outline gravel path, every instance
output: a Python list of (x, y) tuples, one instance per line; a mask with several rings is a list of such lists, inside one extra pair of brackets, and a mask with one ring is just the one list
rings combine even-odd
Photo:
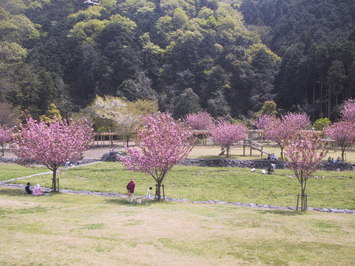
[[(116, 145), (117, 146), (109, 147), (98, 147), (92, 148), (83, 152), (83, 154), (84, 158), (89, 159), (100, 159), (104, 154), (109, 152), (112, 150), (117, 151), (122, 149), (124, 147), (120, 146)], [(6, 151), (5, 151), (3, 158), (14, 159), (18, 157), (12, 152)]]

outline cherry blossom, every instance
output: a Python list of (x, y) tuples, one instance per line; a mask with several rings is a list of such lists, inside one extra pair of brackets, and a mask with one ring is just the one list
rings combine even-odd
[(341, 157), (344, 162), (345, 160), (345, 151), (351, 148), (353, 143), (355, 139), (355, 122), (351, 121), (339, 121), (330, 126), (325, 129), (326, 135), (337, 142), (341, 149)]
[(185, 119), (185, 122), (189, 125), (190, 125), (193, 130), (206, 130), (210, 129), (213, 125), (213, 119), (210, 114), (209, 114), (206, 112), (198, 112), (200, 113), (195, 113), (187, 115)]
[(305, 206), (304, 202), (306, 194), (307, 181), (311, 178), (313, 174), (317, 169), (322, 158), (326, 155), (327, 151), (325, 145), (321, 141), (320, 136), (311, 132), (300, 132), (294, 136), (290, 139), (288, 144), (285, 148), (285, 152), (287, 159), (287, 163), (288, 167), (294, 171), (295, 175), (299, 182), (301, 187), (301, 210), (305, 210)]
[(210, 134), (212, 137), (213, 142), (217, 143), (222, 146), (226, 147), (227, 155), (228, 159), (229, 155), (231, 145), (243, 139), (247, 136), (247, 128), (244, 126), (240, 124), (232, 124), (228, 122), (224, 121), (220, 121), (210, 130)]
[(341, 111), (342, 119), (342, 120), (351, 122), (355, 123), (355, 99), (349, 99), (349, 100), (345, 102)]
[(27, 161), (34, 161), (38, 163), (43, 164), (48, 168), (53, 171), (52, 189), (56, 191), (57, 170), (61, 164), (65, 162), (78, 159), (83, 156), (83, 151), (86, 150), (93, 139), (93, 132), (91, 125), (86, 121), (71, 121), (71, 122), (56, 120), (52, 122), (48, 123), (31, 119), (28, 119), (26, 124), (21, 124), (14, 140), (17, 148), (16, 153), (20, 160)]
[(170, 114), (162, 113), (158, 114), (145, 116), (143, 126), (139, 129), (137, 134), (138, 138), (136, 143), (138, 147), (134, 148), (129, 148), (127, 151), (127, 156), (120, 156), (120, 160), (124, 166), (128, 169), (135, 171), (143, 172), (152, 176), (157, 184), (157, 195), (159, 201), (160, 199), (160, 189), (163, 181), (173, 166), (188, 156), (193, 147), (193, 134), (191, 128), (184, 123), (174, 120)]
[(0, 127), (0, 145), (2, 148), (2, 156), (4, 156), (4, 148), (5, 144), (9, 142), (12, 138), (12, 129), (5, 127)]
[(355, 99), (350, 99), (345, 102), (341, 111), (341, 120), (331, 125), (325, 129), (326, 135), (337, 142), (340, 147), (341, 151), (341, 157), (344, 162), (345, 160), (345, 151), (351, 148), (353, 143), (355, 140)]
[(283, 159), (283, 151), (289, 140), (291, 138), (297, 134), (299, 130), (305, 129), (310, 126), (310, 122), (309, 117), (305, 114), (289, 113), (279, 118), (274, 117), (276, 116), (266, 115), (261, 116), (256, 122), (256, 126), (260, 129), (263, 129), (265, 134), (266, 138), (276, 142), (279, 146), (281, 150), (281, 159)]

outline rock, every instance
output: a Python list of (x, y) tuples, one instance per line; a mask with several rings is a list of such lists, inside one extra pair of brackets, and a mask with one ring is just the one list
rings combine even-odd
[[(233, 167), (263, 169), (267, 169), (272, 163), (275, 169), (282, 169), (286, 168), (286, 164), (282, 161), (276, 160), (277, 161), (263, 160), (243, 160), (221, 159), (194, 159), (186, 158), (178, 164), (189, 166), (194, 166), (217, 167)], [(340, 171), (347, 170), (352, 170), (355, 165), (348, 163), (343, 162), (339, 163), (320, 163), (320, 169), (325, 170), (337, 171), (339, 169)]]
[(101, 158), (102, 161), (111, 162), (115, 162), (119, 161), (119, 156), (118, 158), (119, 152), (110, 151), (112, 152), (105, 153)]

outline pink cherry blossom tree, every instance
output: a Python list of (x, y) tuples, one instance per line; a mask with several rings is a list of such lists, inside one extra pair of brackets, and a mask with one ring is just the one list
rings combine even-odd
[(260, 129), (264, 129), (265, 136), (266, 138), (276, 142), (279, 146), (281, 150), (281, 159), (284, 159), (283, 152), (284, 149), (290, 139), (297, 134), (297, 132), (310, 126), (310, 122), (309, 117), (305, 114), (292, 113), (288, 113), (280, 118), (270, 115), (263, 115), (257, 120), (255, 125)]
[(351, 122), (355, 123), (355, 99), (349, 99), (349, 100), (345, 102), (341, 111), (342, 119), (342, 120)]
[(341, 111), (341, 120), (331, 125), (324, 130), (327, 136), (336, 141), (340, 147), (341, 151), (341, 157), (344, 162), (345, 160), (345, 154), (346, 150), (350, 149), (355, 140), (355, 99), (350, 99), (345, 102)]
[(277, 119), (274, 115), (266, 114), (265, 115), (261, 115), (255, 122), (255, 126), (259, 129), (265, 130), (271, 123), (274, 123), (274, 120), (278, 120)]
[(325, 129), (326, 135), (337, 142), (337, 143), (340, 147), (341, 151), (341, 157), (344, 162), (345, 160), (345, 151), (351, 148), (355, 140), (355, 122), (349, 121), (339, 121), (330, 126)]
[(184, 122), (188, 124), (192, 129), (194, 132), (194, 134), (198, 140), (199, 140), (204, 144), (208, 143), (207, 142), (208, 134), (209, 136), (208, 130), (214, 126), (214, 120), (210, 114), (206, 112), (200, 112), (198, 113), (194, 113), (190, 114), (185, 117)]
[(307, 185), (307, 181), (311, 178), (313, 174), (317, 169), (321, 160), (325, 156), (327, 152), (326, 147), (321, 141), (320, 136), (311, 132), (300, 132), (289, 140), (288, 144), (285, 149), (287, 160), (288, 167), (293, 170), (295, 175), (299, 182), (301, 187), (301, 210), (303, 211), (307, 209), (306, 189)]
[(9, 142), (12, 138), (12, 129), (5, 127), (0, 127), (0, 144), (2, 148), (2, 156), (4, 156), (4, 150), (5, 144)]
[(193, 130), (207, 130), (211, 128), (214, 124), (212, 116), (209, 113), (205, 112), (200, 112), (198, 113), (193, 113), (186, 116), (185, 121)]
[(52, 122), (47, 123), (43, 121), (37, 121), (32, 118), (28, 119), (26, 124), (20, 125), (14, 141), (17, 147), (16, 153), (20, 160), (31, 160), (43, 164), (49, 169), (53, 171), (52, 187), (53, 191), (57, 191), (56, 181), (57, 171), (60, 165), (67, 161), (74, 160), (82, 157), (82, 153), (86, 150), (93, 139), (93, 131), (91, 126), (86, 120), (66, 122), (66, 121), (55, 120)]
[(135, 171), (143, 172), (152, 176), (157, 184), (157, 189), (156, 194), (159, 201), (161, 197), (160, 189), (164, 179), (175, 164), (187, 157), (193, 146), (193, 134), (191, 128), (182, 122), (174, 120), (170, 114), (161, 113), (154, 115), (149, 115), (144, 118), (144, 125), (138, 130), (137, 134), (138, 138), (137, 143), (138, 148), (131, 148), (127, 150), (127, 156), (120, 156), (120, 159), (123, 165), (128, 169)]
[(212, 141), (226, 148), (227, 156), (227, 158), (229, 158), (230, 150), (231, 146), (235, 143), (247, 137), (247, 129), (244, 125), (238, 124), (232, 124), (228, 122), (224, 121), (220, 121), (210, 130), (210, 134), (212, 138)]

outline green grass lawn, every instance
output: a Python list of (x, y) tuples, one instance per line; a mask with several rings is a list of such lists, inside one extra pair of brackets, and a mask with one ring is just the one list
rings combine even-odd
[(27, 167), (22, 166), (17, 164), (10, 164), (0, 163), (0, 181), (8, 180), (14, 178), (31, 175), (34, 174), (49, 171), (47, 168), (39, 166)]
[[(187, 203), (145, 202), (139, 205), (126, 203), (125, 199), (55, 193), (48, 196), (36, 197), (19, 194), (18, 189), (0, 188), (0, 265), (222, 265), (354, 265), (355, 233), (355, 221), (353, 215), (328, 213), (268, 210), (236, 207), (229, 205), (211, 205)], [(122, 171), (111, 166), (113, 175), (120, 179)], [(116, 186), (123, 184), (127, 180), (117, 181)], [(99, 168), (110, 165), (95, 165)], [(137, 175), (138, 185), (142, 182)]]
[[(164, 182), (166, 195), (168, 197), (183, 199), (188, 199), (192, 201), (205, 200), (217, 200), (233, 202), (252, 203), (286, 206), (295, 206), (296, 196), (300, 190), (298, 181), (289, 170), (276, 170), (275, 175), (262, 175), (259, 170), (255, 173), (250, 172), (250, 169), (234, 168), (196, 167), (175, 166)], [(144, 174), (125, 170), (120, 163), (99, 163), (65, 170), (60, 175), (60, 188), (79, 190), (126, 193), (125, 187), (130, 178), (134, 178), (136, 183), (136, 195), (146, 195), (148, 187), (156, 185), (153, 178)], [(354, 191), (355, 185), (354, 172), (348, 171), (335, 172), (319, 171), (315, 174), (317, 178), (310, 180), (307, 189), (309, 207), (355, 209)], [(45, 175), (15, 182), (24, 184), (29, 181), (33, 184), (38, 183), (46, 187), (51, 187), (51, 175)]]

